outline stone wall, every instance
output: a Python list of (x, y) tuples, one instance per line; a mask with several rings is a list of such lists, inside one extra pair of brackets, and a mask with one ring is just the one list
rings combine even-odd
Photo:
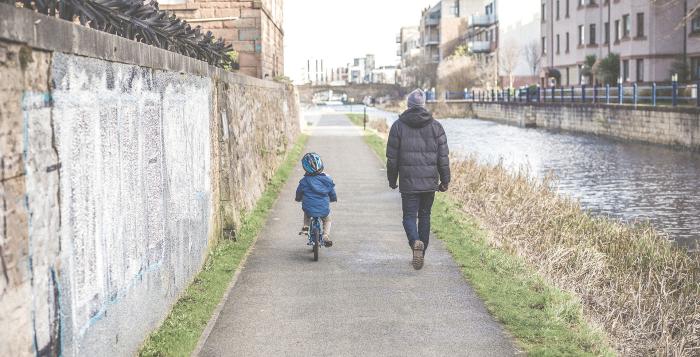
[(149, 332), (165, 318), (171, 306), (200, 269), (209, 247), (216, 239), (235, 237), (243, 213), (252, 209), (300, 130), (298, 96), (294, 88), (230, 73), (186, 57), (9, 6), (0, 5), (0, 79), (0, 199), (0, 354), (4, 356), (133, 355)]
[(516, 125), (595, 134), (620, 139), (687, 148), (691, 150), (700, 150), (700, 108), (644, 107), (583, 104), (562, 104), (478, 103), (462, 102), (441, 102), (429, 103), (428, 108), (434, 111), (436, 116), (442, 118), (475, 118), (498, 121)]

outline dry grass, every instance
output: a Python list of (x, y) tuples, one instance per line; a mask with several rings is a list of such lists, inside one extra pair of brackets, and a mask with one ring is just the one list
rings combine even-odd
[(595, 217), (582, 210), (578, 202), (558, 196), (552, 188), (551, 180), (538, 181), (531, 178), (527, 172), (512, 174), (500, 166), (482, 165), (472, 158), (453, 165), (452, 197), (466, 213), (475, 217), (492, 233), (493, 244), (521, 256), (551, 283), (580, 297), (586, 318), (603, 327), (620, 353), (627, 355), (657, 355), (700, 356), (700, 260), (675, 247), (661, 234), (648, 225), (629, 225), (603, 217)]

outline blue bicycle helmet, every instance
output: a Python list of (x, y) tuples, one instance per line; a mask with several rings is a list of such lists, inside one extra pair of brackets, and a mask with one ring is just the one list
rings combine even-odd
[(310, 175), (317, 175), (323, 172), (324, 166), (322, 161), (319, 155), (315, 153), (308, 153), (304, 155), (301, 161), (303, 167), (306, 173)]

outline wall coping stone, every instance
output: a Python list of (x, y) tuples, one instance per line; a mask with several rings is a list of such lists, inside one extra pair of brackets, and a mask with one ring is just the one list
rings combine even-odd
[(187, 73), (224, 81), (231, 84), (237, 84), (274, 89), (284, 89), (288, 85), (228, 71), (210, 65), (206, 62), (153, 46), (138, 42), (59, 19), (40, 14), (27, 9), (18, 8), (12, 5), (0, 4), (0, 39), (25, 44), (36, 49), (60, 52), (156, 69)]

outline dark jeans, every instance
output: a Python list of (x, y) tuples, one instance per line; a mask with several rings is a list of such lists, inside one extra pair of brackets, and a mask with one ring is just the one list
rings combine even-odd
[(403, 224), (408, 240), (409, 245), (412, 247), (415, 240), (421, 240), (424, 244), (425, 250), (428, 247), (430, 231), (430, 221), (431, 211), (435, 196), (434, 192), (426, 193), (402, 193)]

